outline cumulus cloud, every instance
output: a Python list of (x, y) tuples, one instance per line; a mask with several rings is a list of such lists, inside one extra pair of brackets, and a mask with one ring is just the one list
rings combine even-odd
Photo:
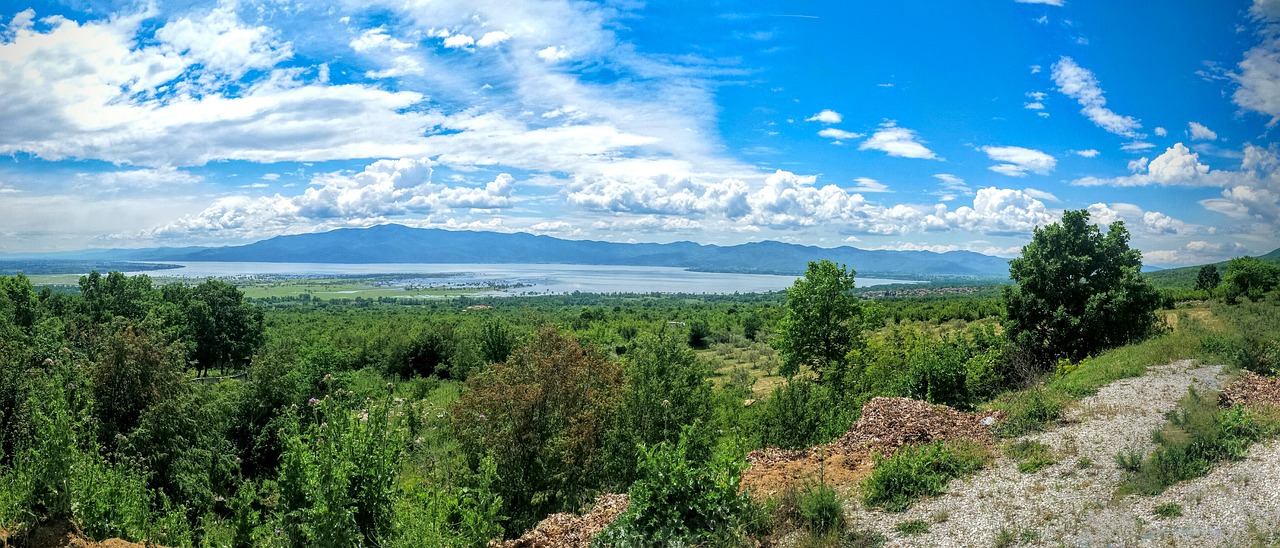
[(1189, 131), (1192, 140), (1216, 140), (1218, 136), (1216, 133), (1205, 126), (1193, 121), (1189, 123)]
[(928, 228), (956, 228), (988, 234), (1007, 235), (1031, 233), (1035, 227), (1053, 223), (1056, 219), (1041, 201), (1021, 190), (989, 187), (977, 190), (972, 207), (964, 206), (949, 212), (941, 205), (937, 206), (935, 212), (923, 221)]
[(159, 238), (201, 237), (216, 236), (222, 239), (261, 238), (305, 229), (315, 226), (368, 226), (398, 215), (447, 211), (454, 208), (495, 209), (510, 207), (514, 179), (508, 174), (500, 174), (492, 181), (480, 187), (450, 186), (432, 182), (432, 162), (425, 158), (406, 158), (395, 160), (381, 160), (371, 163), (358, 173), (336, 172), (316, 176), (304, 193), (287, 197), (279, 194), (261, 197), (234, 196), (221, 198), (202, 211), (150, 231), (151, 236)]
[(1088, 177), (1075, 180), (1073, 184), (1084, 186), (1096, 186), (1100, 185), (1121, 186), (1173, 185), (1192, 186), (1220, 186), (1229, 182), (1230, 176), (1224, 172), (1211, 172), (1208, 165), (1200, 163), (1198, 154), (1193, 152), (1181, 143), (1177, 143), (1148, 163), (1145, 157), (1129, 162), (1128, 168), (1136, 173), (1128, 176), (1112, 178), (1102, 178)]
[(862, 134), (847, 131), (834, 128), (825, 128), (817, 132), (820, 136), (836, 140), (852, 140), (862, 137)]
[(1163, 127), (1157, 127), (1153, 129), (1156, 136), (1167, 136), (1167, 130)]
[(1059, 91), (1065, 95), (1074, 99), (1081, 105), (1083, 114), (1096, 125), (1109, 132), (1129, 138), (1141, 138), (1142, 136), (1137, 130), (1142, 127), (1140, 122), (1132, 117), (1119, 115), (1106, 107), (1106, 99), (1097, 79), (1091, 71), (1078, 65), (1072, 58), (1064, 56), (1052, 66), (1052, 77)]
[(1047, 174), (1056, 166), (1056, 160), (1053, 156), (1037, 150), (1013, 146), (985, 146), (980, 149), (988, 155), (991, 160), (1002, 163), (989, 167), (990, 170), (1006, 175), (1016, 177), (1022, 177), (1030, 173)]
[(350, 42), (349, 45), (354, 51), (363, 53), (366, 52), (380, 50), (404, 50), (414, 47), (411, 43), (405, 42), (390, 36), (386, 28), (381, 26), (364, 31), (359, 37)]
[(1079, 150), (1073, 151), (1076, 155), (1086, 158), (1092, 158), (1096, 157), (1100, 154), (1098, 150), (1094, 149), (1087, 149), (1083, 150)]
[(942, 160), (933, 151), (924, 146), (924, 141), (920, 140), (915, 131), (897, 126), (894, 121), (886, 121), (880, 125), (878, 130), (859, 146), (859, 150), (878, 150), (893, 156), (921, 159)]
[(815, 121), (827, 124), (837, 124), (842, 122), (843, 118), (841, 114), (829, 109), (825, 109), (805, 120), (807, 121)]
[(493, 47), (501, 44), (509, 40), (510, 36), (506, 33), (502, 31), (491, 31), (484, 34), (475, 44), (479, 47)]
[(471, 36), (464, 34), (454, 34), (444, 39), (442, 43), (446, 48), (457, 49), (464, 49), (469, 48), (475, 44), (475, 40)]

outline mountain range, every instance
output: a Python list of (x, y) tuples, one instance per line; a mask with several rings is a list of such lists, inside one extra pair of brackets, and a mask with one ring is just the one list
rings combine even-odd
[(859, 276), (876, 277), (1008, 277), (1008, 259), (966, 251), (935, 252), (919, 251), (865, 250), (852, 247), (825, 248), (767, 241), (728, 246), (706, 245), (686, 241), (670, 243), (621, 243), (563, 239), (542, 235), (412, 228), (393, 223), (365, 228), (340, 229), (319, 233), (280, 236), (241, 246), (99, 250), (61, 253), (56, 257), (107, 260), (195, 262), (205, 261), (246, 262), (350, 263), (574, 264), (680, 267), (699, 271), (753, 273), (802, 274), (809, 261), (827, 259), (855, 268)]

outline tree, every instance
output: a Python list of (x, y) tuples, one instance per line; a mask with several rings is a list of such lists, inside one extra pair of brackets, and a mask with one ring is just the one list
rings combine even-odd
[(1017, 285), (1005, 288), (1004, 297), (1007, 310), (1006, 331), (1013, 342), (1031, 353), (1038, 363), (1045, 364), (1064, 358), (1076, 361), (1101, 350), (1143, 339), (1156, 331), (1159, 294), (1140, 274), (1141, 253), (1128, 247), (1129, 234), (1121, 221), (1112, 223), (1104, 236), (1097, 225), (1089, 223), (1088, 211), (1066, 211), (1061, 222), (1036, 229), (1032, 242), (1023, 248), (1021, 256), (1011, 261), (1010, 275)]
[(1221, 276), (1214, 265), (1205, 265), (1200, 270), (1198, 274), (1195, 289), (1207, 291), (1211, 291), (1217, 287), (1221, 281)]
[(1228, 302), (1234, 303), (1239, 297), (1244, 296), (1254, 301), (1261, 299), (1263, 294), (1273, 289), (1280, 284), (1280, 266), (1274, 265), (1255, 258), (1246, 256), (1232, 259), (1228, 262), (1225, 278), (1225, 297)]
[(165, 296), (180, 302), (194, 343), (190, 357), (202, 377), (210, 367), (225, 367), (240, 368), (246, 366), (253, 354), (264, 340), (264, 317), (261, 309), (244, 301), (242, 292), (232, 284), (214, 280), (209, 280), (189, 290), (171, 290), (165, 292)]
[(861, 309), (859, 302), (850, 292), (854, 287), (855, 271), (827, 260), (809, 263), (804, 278), (797, 280), (787, 292), (785, 315), (780, 325), (777, 343), (784, 359), (780, 373), (787, 377), (793, 377), (805, 364), (817, 372), (821, 383), (838, 383), (843, 376), (846, 355), (860, 343)]
[(593, 348), (585, 347), (571, 336), (552, 327), (543, 327), (523, 346), (514, 351), (505, 363), (496, 365), (468, 379), (467, 389), (451, 408), (451, 424), (464, 451), (475, 467), (486, 454), (492, 454), (501, 476), (493, 487), (502, 496), (506, 514), (512, 517), (515, 531), (524, 529), (552, 512), (577, 510), (590, 496), (602, 478), (601, 445), (618, 404), (622, 383), (622, 371)]

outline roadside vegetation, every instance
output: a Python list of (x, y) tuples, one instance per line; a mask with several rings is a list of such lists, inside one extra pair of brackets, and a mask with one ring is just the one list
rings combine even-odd
[[(1204, 356), (1273, 377), (1280, 365), (1277, 271), (1247, 260), (1230, 262), (1214, 287), (1158, 287), (1147, 281), (1121, 222), (1101, 230), (1081, 210), (1038, 232), (1010, 269), (1014, 285), (920, 295), (854, 290), (851, 266), (816, 260), (786, 294), (722, 296), (585, 295), (443, 300), (248, 298), (232, 284), (156, 285), (147, 276), (85, 275), (74, 292), (36, 288), (24, 276), (0, 277), (0, 528), (18, 542), (42, 528), (73, 523), (88, 536), (181, 546), (483, 546), (493, 539), (515, 539), (552, 513), (585, 511), (605, 493), (628, 494), (627, 506), (593, 541), (600, 546), (635, 546), (658, 539), (668, 544), (733, 546), (802, 531), (807, 545), (881, 544), (885, 539), (845, 521), (844, 506), (857, 503), (896, 512), (987, 465), (993, 449), (959, 440), (907, 446), (880, 457), (857, 491), (834, 490), (821, 476), (772, 500), (755, 500), (740, 488), (748, 453), (762, 448), (803, 449), (839, 439), (875, 397), (907, 397), (964, 410), (999, 409), (1005, 414), (997, 432), (1009, 439), (1050, 427), (1070, 404), (1109, 383), (1176, 359)], [(1130, 456), (1133, 492), (1152, 492), (1239, 455), (1253, 442), (1276, 434), (1272, 416), (1255, 409), (1218, 409), (1213, 395), (1189, 395), (1155, 454)], [(1011, 441), (999, 448), (1032, 473), (1058, 458), (1034, 443)], [(1183, 290), (1215, 295), (1212, 303), (1172, 301)], [(929, 523), (906, 521), (897, 534), (922, 534)]]

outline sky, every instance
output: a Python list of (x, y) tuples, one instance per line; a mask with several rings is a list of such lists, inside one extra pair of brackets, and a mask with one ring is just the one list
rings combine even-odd
[(1012, 0), (856, 2), (468, 0), (228, 1), (145, 2), (68, 0), (0, 5), (0, 253), (245, 243), (279, 235), (395, 223), (421, 227), (530, 233), (621, 242), (689, 241), (727, 245), (767, 239), (827, 247), (979, 252), (1014, 257), (1038, 226), (1054, 223), (1067, 210), (1087, 209), (1096, 223), (1123, 222), (1148, 265), (1198, 264), (1280, 248), (1280, 0)]

